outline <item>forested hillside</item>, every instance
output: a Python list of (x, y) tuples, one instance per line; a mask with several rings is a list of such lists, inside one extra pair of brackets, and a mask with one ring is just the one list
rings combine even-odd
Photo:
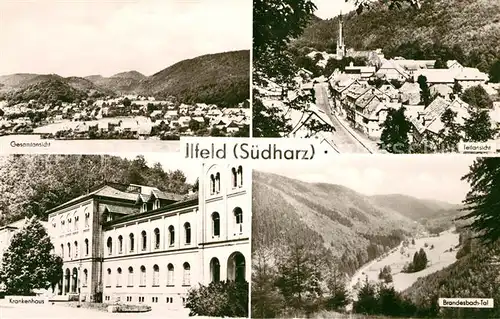
[(99, 75), (91, 75), (84, 78), (76, 77), (69, 77), (65, 78), (54, 74), (43, 75), (33, 74), (16, 74), (0, 76), (0, 99), (5, 98), (11, 104), (22, 102), (27, 102), (32, 99), (45, 103), (50, 103), (54, 101), (75, 102), (88, 96), (96, 97), (101, 96), (131, 94), (150, 95), (161, 98), (175, 96), (180, 103), (212, 103), (220, 106), (231, 107), (250, 98), (249, 90), (250, 54), (248, 50), (236, 51), (205, 55), (179, 62), (162, 70), (151, 76), (147, 77), (136, 71), (131, 71), (119, 73), (111, 77), (103, 77)]
[[(375, 5), (369, 10), (365, 10), (360, 14), (352, 12), (344, 16), (344, 26), (345, 42), (348, 48), (362, 50), (382, 48), (386, 55), (393, 56), (399, 55), (409, 58), (433, 59), (437, 55), (442, 55), (445, 51), (449, 51), (444, 55), (451, 55), (469, 66), (476, 67), (483, 71), (488, 72), (493, 63), (500, 57), (500, 2), (488, 0), (423, 0), (421, 9), (417, 10), (407, 5), (400, 9), (391, 10), (385, 5)], [(304, 32), (302, 36), (292, 44), (297, 49), (309, 47), (319, 50), (335, 50), (338, 28), (338, 18), (328, 20), (314, 19)]]
[(185, 194), (193, 187), (187, 184), (184, 173), (174, 168), (170, 171), (165, 171), (159, 163), (149, 167), (143, 157), (138, 157), (132, 161), (113, 156), (83, 155), (12, 155), (0, 157), (0, 191), (3, 195), (0, 201), (0, 224), (11, 222), (26, 216), (36, 215), (45, 219), (47, 210), (85, 193), (90, 189), (106, 181), (127, 184), (132, 183), (157, 187), (165, 191)]
[(468, 239), (462, 239), (462, 248), (457, 254), (458, 261), (446, 268), (442, 270), (420, 279), (402, 294), (408, 298), (421, 309), (429, 309), (435, 313), (438, 312), (437, 302), (439, 298), (447, 297), (450, 298), (494, 298), (495, 309), (446, 308), (441, 310), (441, 317), (450, 318), (500, 318), (500, 309), (498, 306), (500, 302), (500, 243), (498, 242), (490, 246), (479, 245), (476, 241)]
[(284, 246), (288, 243), (298, 241), (308, 245), (315, 246), (322, 250), (329, 249), (332, 258), (339, 259), (339, 267), (343, 272), (352, 273), (360, 266), (398, 245), (404, 237), (421, 229), (418, 224), (394, 210), (381, 208), (374, 204), (368, 197), (342, 186), (327, 184), (311, 184), (277, 175), (253, 171), (253, 241), (254, 249), (268, 249)]

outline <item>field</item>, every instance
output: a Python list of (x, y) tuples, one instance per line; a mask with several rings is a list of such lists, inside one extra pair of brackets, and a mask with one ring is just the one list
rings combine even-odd
[[(440, 236), (415, 238), (415, 245), (412, 245), (411, 240), (409, 246), (403, 249), (403, 242), (396, 248), (392, 250), (386, 255), (373, 261), (359, 269), (351, 279), (350, 286), (351, 291), (355, 292), (358, 285), (364, 281), (367, 276), (369, 281), (379, 281), (378, 276), (381, 269), (385, 266), (390, 266), (392, 271), (393, 285), (397, 291), (402, 291), (411, 286), (419, 278), (443, 269), (456, 261), (456, 247), (459, 241), (459, 235), (451, 230), (440, 233)], [(427, 256), (429, 262), (427, 268), (421, 271), (413, 273), (401, 273), (404, 266), (412, 261), (414, 253), (421, 249), (419, 248), (423, 248)]]

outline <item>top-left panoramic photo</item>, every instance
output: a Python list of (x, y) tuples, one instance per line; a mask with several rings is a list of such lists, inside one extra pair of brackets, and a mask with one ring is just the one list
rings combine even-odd
[(35, 138), (69, 140), (103, 139), (178, 140), (183, 136), (248, 137), (250, 119), (250, 50), (252, 43), (252, 0), (200, 0), (186, 1), (168, 0), (54, 1), (26, 1), (0, 0), (0, 136), (31, 135)]

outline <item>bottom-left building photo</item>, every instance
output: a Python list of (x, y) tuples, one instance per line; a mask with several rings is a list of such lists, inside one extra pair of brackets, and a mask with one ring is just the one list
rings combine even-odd
[(251, 228), (251, 170), (242, 164), (184, 163), (176, 153), (141, 155), (124, 153), (117, 155), (6, 155), (0, 157), (0, 260), (0, 311), (5, 318), (58, 318), (98, 316), (104, 318), (122, 313), (135, 313), (134, 317), (182, 317), (195, 316), (218, 317), (248, 317), (248, 300), (251, 254), (250, 240)]

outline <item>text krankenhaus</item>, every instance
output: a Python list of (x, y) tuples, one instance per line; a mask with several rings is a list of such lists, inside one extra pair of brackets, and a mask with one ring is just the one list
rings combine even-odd
[(315, 154), (315, 150), (313, 145), (309, 143), (308, 148), (304, 147), (301, 149), (296, 148), (292, 149), (288, 148), (283, 148), (275, 144), (259, 144), (261, 145), (245, 143), (226, 143), (218, 144), (212, 143), (209, 145), (201, 145), (198, 143), (186, 143), (185, 156), (186, 159), (218, 159), (222, 160), (227, 159), (231, 159), (244, 160), (248, 159), (257, 160), (312, 160)]

